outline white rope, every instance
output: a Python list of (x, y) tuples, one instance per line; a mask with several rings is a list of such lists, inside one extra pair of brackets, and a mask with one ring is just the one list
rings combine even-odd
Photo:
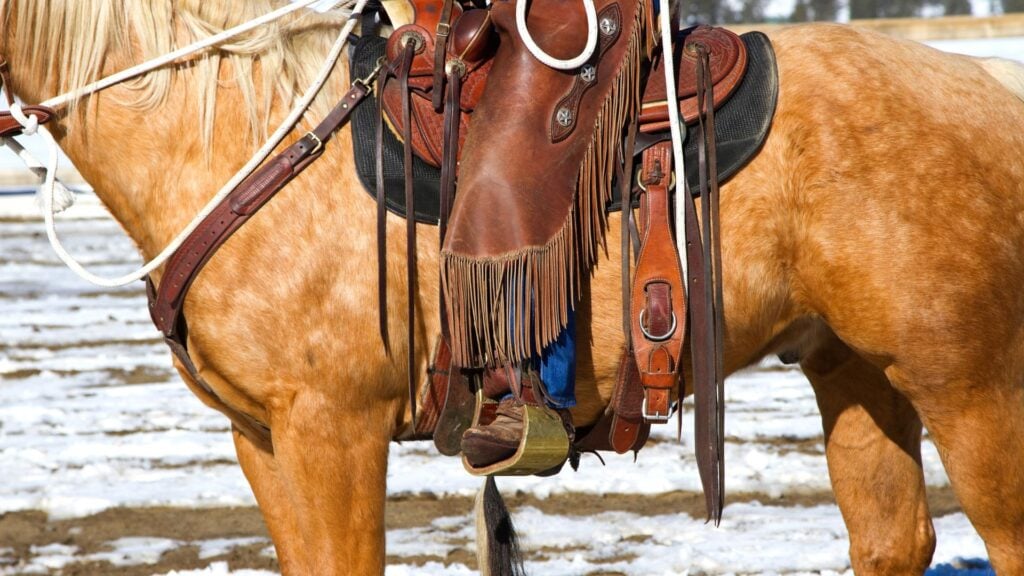
[[(17, 141), (13, 138), (5, 137), (0, 140), (0, 146), (6, 146), (20, 158), (27, 168), (40, 178), (40, 182), (44, 181), (47, 175), (47, 168)], [(53, 211), (61, 212), (74, 204), (75, 194), (59, 180), (55, 179), (54, 185), (55, 187), (52, 199)], [(44, 208), (42, 194), (36, 194), (36, 200), (41, 212)]]
[(517, 30), (524, 44), (531, 54), (541, 62), (549, 67), (561, 70), (568, 70), (578, 68), (587, 62), (593, 54), (597, 45), (598, 27), (596, 11), (594, 0), (582, 0), (587, 20), (587, 41), (581, 53), (575, 57), (563, 60), (553, 57), (543, 50), (533, 39), (529, 32), (526, 21), (526, 7), (528, 0), (517, 0), (515, 13)]
[(9, 108), (12, 116), (22, 127), (22, 132), (26, 135), (30, 136), (34, 135), (37, 131), (39, 124), (38, 118), (33, 114), (26, 117), (22, 110), (20, 103), (14, 101)]
[[(54, 205), (55, 175), (57, 166), (56, 143), (45, 128), (40, 129), (51, 148), (51, 156), (47, 170), (46, 179), (41, 189), (44, 208), (44, 219), (48, 238), (53, 248), (62, 261), (74, 272), (85, 280), (97, 285), (107, 287), (122, 286), (142, 279), (166, 261), (214, 208), (272, 152), (292, 129), (304, 113), (329, 77), (348, 40), (350, 34), (358, 19), (351, 17), (360, 14), (368, 0), (358, 0), (353, 11), (334, 44), (316, 79), (268, 141), (220, 190), (195, 217), (192, 221), (159, 255), (136, 271), (116, 278), (104, 278), (87, 271), (65, 249), (57, 236), (54, 221)], [(301, 7), (319, 0), (305, 0), (300, 4), (292, 5)]]
[[(686, 192), (683, 146), (685, 135), (683, 131), (679, 112), (677, 94), (677, 81), (673, 56), (670, 6), (668, 0), (662, 0), (659, 15), (662, 48), (663, 68), (665, 74), (666, 92), (670, 123), (670, 128), (677, 185), (675, 193), (678, 199), (675, 203), (675, 227), (677, 251), (680, 257), (684, 278), (688, 275), (685, 240), (686, 235), (685, 206), (683, 196)], [(684, 281), (684, 290), (688, 283)]]

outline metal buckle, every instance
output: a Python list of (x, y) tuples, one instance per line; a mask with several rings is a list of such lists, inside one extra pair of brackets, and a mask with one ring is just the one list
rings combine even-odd
[(642, 308), (640, 312), (638, 322), (642, 333), (647, 340), (654, 342), (661, 342), (669, 339), (674, 332), (677, 326), (677, 320), (675, 312), (672, 310), (672, 321), (671, 325), (665, 333), (661, 335), (653, 335), (649, 333), (645, 327), (644, 320), (644, 315), (646, 311), (646, 308)]
[[(638, 187), (644, 192), (648, 191), (647, 184), (644, 183), (643, 172), (642, 170), (638, 170), (636, 174), (636, 179)], [(669, 191), (675, 189), (676, 185), (676, 175), (674, 169), (671, 174), (670, 182), (668, 187)]]
[(305, 137), (312, 140), (314, 143), (314, 147), (309, 153), (310, 155), (318, 153), (323, 147), (323, 143), (321, 139), (311, 131), (306, 133)]
[(674, 404), (670, 404), (669, 407), (668, 414), (663, 415), (661, 414), (649, 414), (648, 409), (647, 396), (645, 392), (642, 404), (642, 416), (646, 422), (659, 423), (665, 423), (670, 420), (674, 412)]
[(436, 31), (436, 36), (445, 37), (449, 36), (451, 28), (450, 24), (444, 22), (440, 22), (437, 26)]

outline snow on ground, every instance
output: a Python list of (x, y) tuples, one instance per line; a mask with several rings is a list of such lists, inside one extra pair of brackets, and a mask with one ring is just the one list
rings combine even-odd
[[(0, 198), (0, 478), (0, 511), (41, 510), (56, 518), (83, 516), (111, 507), (255, 505), (235, 460), (225, 419), (201, 404), (174, 375), (167, 350), (148, 319), (142, 285), (110, 290), (87, 286), (56, 262), (27, 197)], [(730, 504), (719, 529), (671, 509), (657, 517), (610, 511), (584, 516), (556, 516), (531, 508), (519, 509), (516, 519), (526, 549), (545, 550), (526, 564), (534, 574), (585, 574), (598, 570), (640, 575), (701, 573), (828, 574), (849, 572), (846, 532), (836, 506), (791, 507), (770, 504), (781, 494), (818, 493), (829, 489), (817, 410), (810, 387), (798, 371), (772, 363), (730, 378), (727, 388), (727, 488), (763, 495), (765, 501)], [(654, 430), (655, 444), (645, 449), (635, 464), (629, 456), (606, 456), (607, 467), (587, 455), (579, 473), (565, 472), (554, 478), (502, 479), (501, 488), (546, 497), (562, 494), (643, 494), (700, 490), (689, 437), (677, 444), (672, 425)], [(421, 493), (466, 495), (475, 493), (481, 481), (465, 474), (458, 460), (439, 457), (427, 443), (395, 444), (390, 457), (388, 492), (393, 496)], [(73, 250), (95, 272), (118, 274), (138, 262), (134, 249), (93, 198), (85, 196), (86, 210), (76, 209), (58, 225)], [(389, 553), (398, 558), (435, 554), (443, 557), (455, 547), (473, 546), (472, 520), (466, 510), (455, 510), (427, 526), (388, 531)], [(935, 563), (949, 563), (960, 557), (985, 557), (984, 546), (962, 513), (935, 519), (938, 542)], [(114, 563), (145, 564), (184, 542), (166, 539), (123, 538), (109, 542), (103, 557)], [(994, 41), (933, 42), (937, 47), (958, 51), (1024, 58), (1024, 38)], [(57, 543), (33, 550), (33, 565), (18, 567), (18, 573), (48, 572), (67, 564), (77, 551)], [(463, 564), (390, 565), (387, 574), (471, 574)], [(925, 441), (923, 458), (928, 486), (937, 487), (948, 483), (932, 443)], [(260, 539), (192, 541), (207, 559)], [(172, 574), (229, 574), (225, 562), (212, 562), (206, 569)], [(3, 561), (14, 553), (0, 541), (0, 574), (11, 573)], [(249, 576), (267, 572), (235, 571)]]

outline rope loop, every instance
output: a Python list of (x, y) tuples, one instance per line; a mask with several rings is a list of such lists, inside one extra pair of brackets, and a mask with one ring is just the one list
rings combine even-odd
[(598, 28), (596, 8), (593, 0), (582, 0), (587, 21), (587, 41), (580, 54), (570, 59), (558, 59), (545, 52), (533, 39), (527, 27), (526, 16), (527, 0), (517, 0), (515, 13), (517, 30), (524, 44), (531, 54), (541, 62), (549, 67), (560, 70), (568, 70), (579, 68), (589, 60), (594, 53), (597, 45)]
[(39, 122), (38, 118), (34, 113), (27, 116), (23, 113), (20, 103), (14, 102), (9, 106), (12, 117), (22, 126), (24, 134), (28, 136), (34, 135), (38, 132)]

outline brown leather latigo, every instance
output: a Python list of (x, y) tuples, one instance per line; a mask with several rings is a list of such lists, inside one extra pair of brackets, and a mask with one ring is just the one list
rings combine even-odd
[(631, 292), (631, 338), (646, 405), (645, 418), (666, 419), (670, 416), (671, 395), (679, 380), (680, 362), (685, 332), (686, 314), (682, 270), (672, 231), (669, 189), (672, 179), (672, 150), (670, 142), (663, 141), (644, 151), (640, 177), (647, 190), (642, 193), (642, 242)]
[[(676, 63), (678, 80), (677, 93), (681, 118), (685, 124), (691, 124), (697, 120), (698, 115), (696, 74), (697, 66), (697, 53), (693, 46), (698, 42), (710, 49), (711, 79), (714, 85), (714, 108), (719, 107), (734, 93), (745, 73), (747, 64), (747, 51), (744, 43), (736, 34), (723, 28), (699, 26), (686, 35), (681, 56)], [(652, 133), (667, 131), (669, 127), (669, 118), (666, 100), (665, 78), (662, 60), (658, 58), (650, 73), (644, 91), (639, 123), (641, 132)]]
[[(412, 146), (417, 155), (430, 165), (440, 167), (443, 159), (444, 143), (443, 115), (434, 107), (433, 97), (436, 91), (444, 92), (444, 86), (435, 86), (435, 48), (437, 44), (436, 29), (439, 15), (435, 12), (417, 11), (415, 22), (398, 28), (388, 39), (385, 54), (390, 63), (401, 58), (405, 42), (417, 42), (417, 49), (409, 74), (408, 84), (411, 91)], [(459, 147), (463, 144), (468, 131), (469, 115), (474, 109), (482, 94), (492, 65), (491, 59), (496, 38), (492, 32), (488, 10), (469, 10), (465, 12), (456, 4), (452, 9), (450, 38), (447, 43), (447, 60), (457, 58), (464, 64), (466, 71), (461, 79)], [(403, 131), (401, 87), (396, 83), (387, 83), (382, 92), (382, 104), (388, 120), (400, 137)]]
[[(442, 273), (452, 331), (453, 353), (458, 364), (471, 366), (524, 359), (554, 339), (564, 325), (578, 285), (577, 274), (593, 261), (595, 244), (603, 233), (603, 210), (611, 191), (610, 173), (626, 118), (636, 111), (641, 64), (646, 48), (641, 3), (628, 0), (596, 0), (598, 13), (617, 3), (619, 24), (608, 30), (618, 37), (596, 63), (596, 84), (581, 96), (572, 134), (554, 143), (549, 130), (559, 101), (571, 92), (579, 70), (560, 71), (540, 63), (524, 46), (515, 26), (515, 5), (515, 1), (494, 2), (490, 13), (500, 40), (485, 91), (475, 109), (460, 165), (459, 186), (442, 252)], [(564, 59), (579, 53), (585, 40), (586, 19), (581, 5), (552, 0), (534, 0), (528, 9), (527, 22), (532, 36), (551, 55)]]

